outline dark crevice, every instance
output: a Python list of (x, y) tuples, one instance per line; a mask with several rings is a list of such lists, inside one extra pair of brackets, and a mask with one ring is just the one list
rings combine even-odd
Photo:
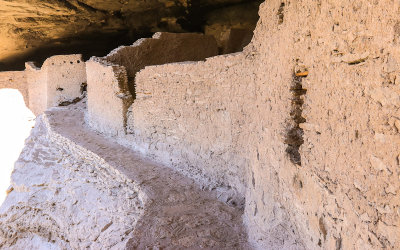
[(85, 95), (87, 91), (87, 83), (85, 82), (83, 83), (82, 83), (80, 87), (80, 91), (82, 95)]
[(362, 58), (351, 62), (348, 62), (349, 65), (356, 65), (362, 63), (366, 61), (366, 58)]
[(204, 22), (204, 14), (202, 14), (206, 11), (206, 7), (202, 6), (198, 1), (188, 1), (188, 6), (186, 12), (186, 14), (181, 17), (181, 18), (177, 20), (177, 23), (181, 25), (182, 28), (186, 30), (191, 32), (195, 32), (201, 30), (202, 30), (202, 25)]
[(279, 8), (277, 13), (278, 19), (278, 23), (279, 25), (283, 23), (284, 19), (284, 15), (283, 11), (284, 13), (285, 4), (286, 3), (282, 2)]
[(256, 11), (258, 10), (258, 6), (264, 1), (260, 0), (236, 1), (230, 2), (216, 3), (211, 5), (209, 4), (205, 4), (204, 2), (195, 0), (191, 0), (187, 2), (187, 8), (183, 8), (184, 12), (180, 18), (178, 18), (177, 23), (185, 30), (191, 32), (205, 32), (204, 28), (204, 24), (208, 23), (207, 17), (210, 12), (220, 9), (224, 9), (235, 6), (243, 6), (245, 9), (245, 5), (251, 3), (256, 3), (257, 5)]
[(78, 8), (67, 0), (58, 0), (58, 1), (63, 7), (73, 10), (78, 11)]
[(304, 102), (303, 97), (306, 93), (306, 91), (302, 85), (302, 79), (307, 75), (298, 74), (294, 74), (292, 78), (292, 85), (290, 89), (291, 93), (292, 93), (291, 104), (290, 118), (288, 119), (286, 124), (287, 130), (285, 138), (285, 144), (287, 144), (286, 152), (288, 155), (292, 163), (296, 164), (301, 166), (301, 156), (299, 151), (300, 147), (304, 142), (303, 136), (304, 132), (300, 125), (302, 123), (306, 122), (306, 119), (302, 115)]
[(77, 4), (82, 8), (83, 8), (88, 11), (95, 12), (100, 12), (107, 13), (104, 11), (102, 11), (91, 6), (83, 2), (79, 1), (77, 1)]
[(323, 236), (324, 240), (325, 241), (326, 241), (327, 231), (327, 229), (326, 228), (322, 217), (320, 217), (319, 220), (319, 224), (320, 230)]
[(76, 98), (71, 101), (65, 101), (60, 103), (59, 106), (68, 106), (72, 104), (75, 104), (82, 100), (84, 97), (78, 97)]
[(336, 245), (335, 243), (336, 249), (337, 250), (341, 250), (342, 248), (342, 241), (341, 237), (340, 237), (336, 239)]

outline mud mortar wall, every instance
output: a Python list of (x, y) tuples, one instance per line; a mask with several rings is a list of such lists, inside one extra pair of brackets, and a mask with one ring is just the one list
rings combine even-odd
[[(236, 191), (231, 195), (243, 197), (245, 189), (245, 170), (242, 166), (247, 163), (242, 151), (248, 147), (239, 141), (241, 127), (248, 116), (244, 108), (251, 105), (255, 97), (255, 88), (247, 83), (255, 81), (253, 75), (246, 72), (238, 62), (245, 61), (244, 54), (239, 54), (211, 58), (204, 62), (182, 63), (148, 67), (137, 74), (136, 86), (137, 92), (137, 97), (131, 108), (128, 120), (128, 132), (134, 135), (136, 141), (146, 154), (153, 154), (163, 162), (167, 163), (193, 177), (206, 186), (211, 184), (211, 188), (231, 188)], [(228, 195), (227, 199), (235, 198)], [(221, 166), (230, 166), (225, 169)], [(232, 202), (242, 202), (233, 200)]]
[[(137, 98), (131, 108), (128, 123), (128, 130), (136, 137), (137, 145), (143, 152), (171, 165), (210, 186), (232, 188), (238, 195), (246, 198), (245, 215), (251, 241), (260, 249), (266, 249), (272, 241), (282, 241), (285, 246), (293, 245), (283, 233), (297, 237), (307, 249), (399, 248), (400, 222), (400, 155), (400, 121), (399, 44), (400, 32), (399, 3), (390, 1), (366, 1), (354, 3), (346, 1), (270, 1), (260, 7), (260, 18), (252, 43), (240, 54), (210, 58), (206, 62), (175, 64), (147, 67), (136, 76)], [(298, 153), (298, 160), (293, 160), (293, 152)], [(269, 234), (280, 230), (283, 235)], [(290, 143), (297, 146), (289, 150)], [(299, 138), (293, 138), (294, 130)], [(296, 89), (302, 94), (297, 96)]]
[(87, 120), (91, 127), (101, 132), (113, 135), (120, 135), (126, 133), (127, 110), (134, 100), (136, 94), (134, 82), (135, 76), (138, 71), (149, 65), (156, 65), (174, 62), (194, 60), (193, 61), (203, 60), (207, 57), (213, 56), (218, 54), (218, 49), (215, 39), (211, 36), (193, 33), (157, 33), (151, 38), (140, 39), (131, 46), (122, 46), (114, 50), (108, 55), (102, 58), (93, 57), (87, 62), (88, 88), (88, 115)]
[(82, 96), (82, 87), (87, 83), (86, 76), (86, 67), (81, 55), (64, 55), (62, 56), (58, 56), (52, 57), (46, 60), (43, 66), (47, 72), (48, 76), (47, 83), (47, 91), (48, 101), (47, 103), (48, 107), (53, 107), (61, 104), (65, 102), (72, 102), (76, 98)]
[(89, 125), (96, 130), (108, 134), (117, 135), (126, 134), (126, 114), (129, 106), (132, 104), (133, 100), (128, 88), (128, 80), (126, 71), (124, 67), (110, 64), (100, 59), (93, 58), (87, 62), (88, 96), (88, 109), (87, 116), (85, 117)]
[(61, 55), (51, 57), (46, 60), (41, 68), (37, 68), (32, 62), (26, 63), (26, 74), (29, 91), (30, 108), (36, 115), (44, 112), (47, 108), (62, 105), (66, 105), (73, 102), (82, 95), (83, 86), (86, 85), (86, 67), (81, 55)]
[(28, 97), (28, 87), (25, 72), (23, 71), (9, 71), (5, 72), (0, 72), (0, 89), (6, 88), (15, 89), (19, 90), (23, 97), (26, 105), (28, 105), (29, 102)]
[(159, 32), (154, 34), (152, 38), (139, 39), (131, 46), (122, 46), (116, 49), (104, 58), (108, 62), (119, 65), (124, 66), (127, 72), (129, 83), (129, 89), (133, 96), (135, 95), (134, 80), (136, 73), (146, 66), (153, 65), (159, 65), (167, 63), (186, 61), (196, 61), (203, 60), (208, 57), (214, 56), (218, 54), (217, 42), (216, 42), (214, 37), (201, 34), (191, 33), (175, 33)]
[[(310, 69), (310, 74), (303, 82), (303, 87), (307, 89), (303, 110), (303, 114), (307, 122), (303, 124), (304, 132), (304, 144), (301, 149), (304, 165), (297, 172), (298, 176), (297, 180), (303, 182), (303, 187), (295, 193), (296, 205), (302, 207), (309, 225), (302, 225), (302, 229), (308, 227), (314, 232), (313, 241), (309, 240), (308, 245), (323, 243), (328, 246), (346, 249), (356, 246), (360, 248), (399, 248), (400, 222), (400, 122), (399, 41), (400, 31), (399, 2), (387, 1), (366, 1), (354, 3), (344, 1), (320, 4), (308, 2), (288, 7), (288, 22), (282, 25), (300, 30), (295, 35), (294, 50), (298, 58)], [(297, 26), (292, 18), (298, 9), (305, 9), (298, 19), (302, 20)]]
[(41, 113), (47, 109), (47, 75), (45, 71), (40, 69), (36, 67), (33, 63), (30, 62), (25, 64), (26, 69), (25, 70), (28, 85), (29, 103), (29, 107), (34, 114), (37, 115)]

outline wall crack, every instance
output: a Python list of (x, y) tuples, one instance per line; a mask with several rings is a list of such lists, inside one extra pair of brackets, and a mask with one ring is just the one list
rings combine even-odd
[(308, 72), (307, 71), (303, 72), (299, 72), (293, 75), (292, 80), (292, 84), (290, 90), (292, 95), (291, 102), (291, 106), (290, 117), (287, 119), (286, 126), (285, 144), (287, 144), (286, 152), (289, 157), (291, 162), (297, 165), (301, 165), (301, 156), (299, 150), (300, 147), (304, 142), (303, 136), (304, 132), (300, 125), (301, 123), (305, 123), (306, 119), (302, 115), (304, 102), (303, 97), (307, 91), (303, 88), (302, 83), (303, 78), (308, 77)]

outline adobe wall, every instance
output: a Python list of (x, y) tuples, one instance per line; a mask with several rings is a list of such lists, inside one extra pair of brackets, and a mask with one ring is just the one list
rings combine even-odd
[(143, 153), (150, 155), (196, 179), (206, 187), (211, 185), (212, 188), (220, 189), (225, 195), (226, 201), (241, 205), (245, 194), (246, 170), (244, 166), (248, 165), (248, 160), (245, 156), (247, 145), (243, 145), (240, 140), (243, 125), (247, 115), (243, 109), (253, 103), (255, 98), (248, 98), (250, 92), (254, 94), (255, 89), (248, 89), (248, 83), (255, 81), (254, 75), (246, 73), (245, 67), (252, 68), (251, 64), (246, 62), (243, 54), (228, 55), (210, 58), (205, 62), (189, 62), (147, 67), (137, 74), (136, 83), (137, 96), (128, 116), (128, 133), (133, 135), (135, 143)]
[(44, 112), (47, 108), (62, 105), (67, 105), (79, 99), (82, 95), (82, 89), (85, 84), (86, 86), (86, 67), (81, 55), (60, 55), (51, 57), (46, 60), (41, 68), (36, 67), (32, 62), (26, 63), (26, 75), (29, 88), (29, 108), (37, 115)]
[(45, 71), (38, 68), (31, 62), (25, 63), (25, 71), (28, 85), (29, 103), (29, 107), (32, 112), (36, 115), (43, 113), (43, 111), (47, 109), (47, 75)]
[(28, 89), (25, 72), (23, 71), (8, 71), (6, 72), (0, 72), (0, 89), (6, 88), (17, 89), (22, 95), (27, 106), (29, 102), (28, 97)]
[(86, 65), (82, 58), (82, 55), (77, 54), (75, 55), (65, 55), (50, 57), (43, 63), (42, 70), (47, 70), (47, 94), (48, 98), (47, 103), (47, 107), (53, 107), (68, 102), (73, 102), (74, 99), (81, 96), (83, 86), (86, 85)]
[(264, 249), (277, 241), (287, 248), (294, 244), (291, 240), (301, 241), (307, 249), (354, 249), (400, 248), (400, 198), (400, 124), (399, 43), (400, 32), (399, 3), (390, 1), (365, 1), (356, 3), (345, 1), (322, 2), (307, 0), (291, 2), (272, 0), (260, 7), (260, 19), (252, 42), (243, 53), (211, 58), (204, 62), (174, 64), (147, 67), (138, 73), (136, 79), (137, 98), (130, 109), (128, 120), (128, 130), (135, 141), (132, 146), (214, 188), (229, 189), (239, 197), (246, 197), (245, 215), (251, 241), (258, 249)]
[(152, 38), (148, 39), (140, 39), (131, 46), (122, 46), (114, 50), (108, 55), (104, 59), (109, 62), (115, 64), (120, 65), (125, 67), (129, 81), (129, 89), (133, 96), (135, 93), (134, 82), (135, 74), (146, 66), (153, 65), (159, 65), (167, 63), (189, 61), (198, 61), (203, 60), (208, 57), (214, 56), (218, 54), (217, 44), (214, 37), (201, 34), (191, 33), (175, 33), (159, 32), (154, 34)]
[(136, 73), (140, 70), (149, 65), (155, 65), (173, 62), (186, 61), (198, 61), (218, 54), (217, 44), (213, 37), (200, 34), (190, 33), (183, 33), (179, 34), (171, 33), (156, 33), (152, 38), (144, 39), (140, 39), (131, 46), (122, 46), (116, 49), (105, 57), (101, 58), (92, 57), (87, 63), (88, 89), (88, 123), (97, 130), (105, 133), (115, 135), (125, 131), (126, 127), (126, 111), (135, 98), (135, 90), (134, 81)]
[(86, 63), (87, 77), (88, 82), (87, 91), (88, 95), (87, 106), (87, 115), (85, 118), (90, 127), (96, 130), (107, 134), (120, 135), (126, 134), (126, 115), (129, 107), (132, 103), (133, 99), (129, 91), (127, 74), (124, 67), (112, 64), (100, 58), (93, 58)]

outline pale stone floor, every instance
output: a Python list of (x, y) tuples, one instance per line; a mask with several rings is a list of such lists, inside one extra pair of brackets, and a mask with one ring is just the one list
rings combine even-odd
[(85, 126), (84, 121), (84, 102), (64, 108), (58, 108), (46, 112), (50, 125), (55, 132), (69, 139), (78, 145), (100, 156), (122, 173), (135, 182), (140, 184), (140, 188), (148, 195), (151, 201), (138, 223), (134, 232), (134, 240), (128, 243), (129, 247), (133, 249), (144, 249), (150, 247), (176, 249), (197, 247), (219, 249), (248, 249), (246, 233), (242, 221), (242, 211), (236, 208), (231, 207), (217, 200), (215, 194), (200, 189), (193, 181), (170, 169), (146, 159), (131, 150), (120, 145), (111, 138), (107, 138)]
[[(119, 184), (127, 187), (127, 180), (140, 188), (134, 191), (147, 197), (142, 209), (132, 206), (129, 211), (122, 211), (120, 221), (136, 221), (127, 245), (127, 249), (195, 249), (199, 248), (218, 249), (250, 249), (242, 220), (243, 211), (219, 201), (214, 193), (200, 189), (192, 180), (170, 169), (146, 159), (127, 148), (120, 145), (111, 138), (107, 138), (86, 127), (84, 121), (85, 102), (75, 105), (51, 109), (42, 117), (38, 118), (38, 122), (19, 160), (12, 178), (16, 188), (7, 198), (0, 210), (3, 215), (0, 224), (7, 224), (19, 232), (26, 232), (31, 235), (22, 235), (15, 246), (34, 246), (37, 225), (43, 228), (49, 228), (54, 235), (61, 234), (70, 242), (60, 242), (67, 249), (84, 244), (79, 239), (81, 229), (86, 229), (82, 240), (86, 240), (89, 248), (100, 249), (108, 242), (107, 235), (119, 231), (118, 226), (123, 224), (115, 220), (111, 227), (106, 226), (99, 229), (89, 225), (91, 215), (97, 212), (107, 216), (107, 211), (114, 207), (119, 209), (124, 203), (116, 200), (126, 199), (123, 191), (111, 192), (113, 187), (109, 182), (118, 182), (119, 175), (127, 178)], [(88, 219), (77, 223), (73, 223), (74, 218), (79, 217), (86, 208)], [(79, 166), (79, 155), (93, 159), (99, 156), (101, 160), (96, 161), (84, 160), (86, 163)], [(8, 229), (4, 228), (5, 237), (20, 237), (15, 234), (8, 234)], [(38, 245), (48, 244), (42, 234)], [(52, 220), (40, 220), (40, 216), (48, 214)], [(94, 162), (95, 170), (89, 171), (90, 162)], [(73, 186), (76, 194), (83, 194), (73, 196), (69, 190)], [(43, 184), (35, 185), (35, 179), (43, 180)], [(50, 221), (60, 221), (59, 225), (49, 225)], [(93, 201), (94, 206), (85, 205), (86, 201)], [(51, 195), (54, 190), (60, 190), (57, 195)], [(97, 203), (105, 200), (107, 204)], [(102, 209), (96, 212), (96, 206)], [(107, 177), (102, 171), (108, 172)], [(91, 184), (91, 188), (84, 187)], [(18, 157), (18, 152), (13, 156)], [(48, 162), (54, 157), (53, 162)], [(45, 181), (45, 176), (50, 176)], [(93, 175), (97, 171), (99, 175)], [(118, 247), (111, 249), (122, 249)]]
[(33, 114), (25, 105), (22, 95), (18, 90), (10, 89), (1, 89), (0, 92), (0, 204), (2, 204), (6, 195), (6, 190), (9, 186), (11, 173), (15, 163), (19, 156), (24, 146), (24, 140), (28, 137), (34, 123), (35, 116)]

